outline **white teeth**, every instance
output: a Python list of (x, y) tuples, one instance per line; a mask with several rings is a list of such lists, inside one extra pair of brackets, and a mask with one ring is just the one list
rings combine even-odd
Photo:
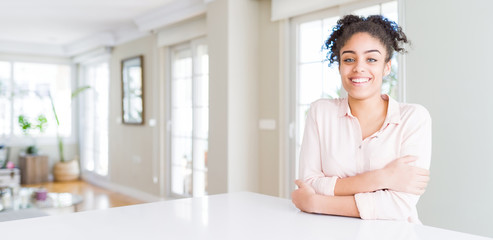
[(359, 83), (367, 82), (371, 79), (367, 78), (358, 78), (356, 79), (351, 79), (352, 82)]

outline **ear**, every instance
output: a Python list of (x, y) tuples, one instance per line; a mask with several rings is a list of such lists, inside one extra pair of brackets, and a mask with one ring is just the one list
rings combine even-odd
[(390, 60), (385, 64), (384, 69), (384, 76), (386, 76), (390, 74), (391, 70), (391, 60)]

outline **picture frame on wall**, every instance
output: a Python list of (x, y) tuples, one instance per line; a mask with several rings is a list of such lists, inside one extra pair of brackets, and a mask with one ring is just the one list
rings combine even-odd
[(121, 60), (122, 76), (122, 120), (123, 124), (141, 125), (144, 124), (144, 78), (143, 55), (132, 57)]

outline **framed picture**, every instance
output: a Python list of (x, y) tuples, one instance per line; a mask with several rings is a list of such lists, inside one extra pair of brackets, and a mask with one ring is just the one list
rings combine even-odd
[(129, 58), (122, 60), (121, 64), (122, 68), (122, 118), (124, 124), (133, 124), (140, 125), (144, 124), (144, 100), (143, 83), (144, 78), (143, 74), (144, 70), (143, 65), (143, 55)]

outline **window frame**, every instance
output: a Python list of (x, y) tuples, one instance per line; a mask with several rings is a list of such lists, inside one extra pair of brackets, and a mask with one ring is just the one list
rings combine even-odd
[[(0, 61), (11, 63), (11, 84), (13, 83), (15, 78), (13, 70), (14, 68), (14, 63), (23, 63), (42, 64), (65, 65), (70, 68), (70, 79), (71, 92), (75, 89), (77, 79), (76, 66), (69, 58), (47, 57), (28, 56), (8, 55), (0, 56)], [(26, 141), (28, 137), (15, 135), (13, 130), (17, 125), (16, 119), (13, 115), (13, 102), (11, 99), (11, 133), (6, 136), (0, 136), (0, 140), (4, 141), (8, 141), (8, 145), (12, 147), (26, 147)], [(65, 144), (77, 144), (78, 140), (78, 131), (77, 106), (74, 106), (72, 101), (71, 106), (71, 134), (67, 137), (63, 137)], [(55, 136), (44, 136), (33, 136), (37, 145), (56, 145), (57, 137)], [(51, 112), (47, 114), (53, 114)]]
[[(87, 70), (87, 68), (96, 66), (102, 64), (106, 63), (108, 67), (108, 90), (110, 90), (111, 84), (111, 69), (110, 54), (103, 54), (101, 55), (84, 61), (79, 63), (77, 67), (78, 73), (79, 82), (78, 87), (84, 86), (88, 84), (85, 81)], [(83, 150), (82, 145), (82, 136), (83, 135), (79, 134), (78, 141), (80, 155), (81, 173), (82, 177), (92, 180), (98, 179), (101, 180), (109, 180), (110, 176), (110, 170), (109, 145), (109, 134), (108, 137), (108, 142), (107, 149), (108, 153), (107, 158), (107, 163), (108, 163), (106, 175), (99, 174), (95, 168), (93, 171), (87, 170), (84, 166), (82, 155)], [(108, 100), (107, 125), (107, 129), (109, 132), (110, 114), (110, 92), (108, 92)], [(79, 115), (83, 114), (83, 101), (77, 101), (77, 106)], [(78, 127), (78, 131), (81, 132), (84, 130), (81, 123), (79, 121)]]
[[(181, 198), (192, 197), (194, 196), (193, 192), (194, 162), (194, 141), (196, 137), (196, 122), (194, 112), (196, 105), (197, 90), (196, 77), (195, 78), (197, 64), (194, 64), (198, 44), (199, 45), (207, 45), (207, 40), (205, 36), (201, 36), (184, 42), (169, 46), (167, 53), (167, 59), (169, 59), (169, 63), (167, 65), (167, 69), (169, 69), (167, 76), (169, 80), (167, 84), (168, 91), (167, 92), (168, 98), (167, 138), (167, 150), (168, 148), (167, 159), (167, 196), (174, 198)], [(192, 60), (192, 76), (191, 74), (192, 82), (191, 86), (192, 88), (192, 122), (192, 135), (190, 138), (192, 142), (191, 156), (192, 160), (192, 195), (182, 195), (174, 193), (172, 189), (173, 179), (172, 181), (173, 163), (173, 140), (172, 129), (173, 107), (173, 72), (174, 58), (173, 56), (175, 51), (185, 50), (183, 49), (190, 49)], [(209, 142), (209, 136), (207, 136), (207, 142)], [(207, 191), (204, 195), (208, 195)], [(209, 79), (207, 83), (210, 83)]]

